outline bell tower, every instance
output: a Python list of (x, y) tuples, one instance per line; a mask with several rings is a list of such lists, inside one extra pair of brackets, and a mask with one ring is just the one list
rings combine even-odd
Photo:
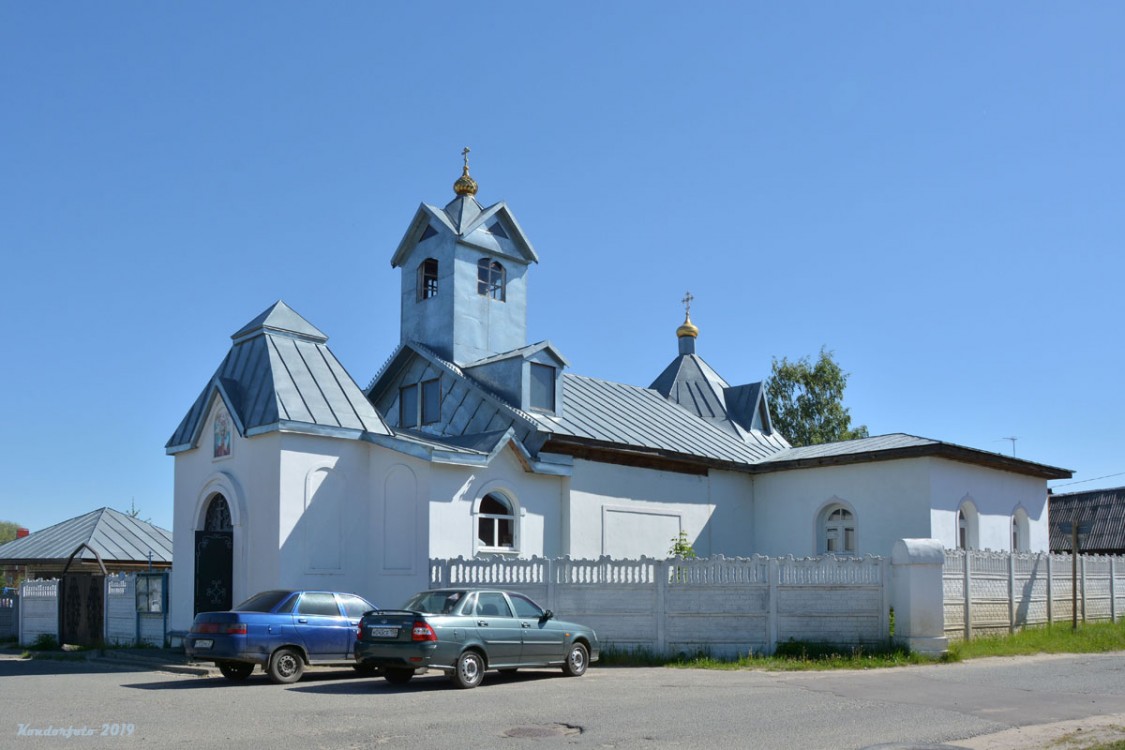
[(422, 203), (390, 262), (401, 271), (401, 342), (417, 342), (457, 365), (465, 365), (527, 345), (527, 271), (539, 259), (504, 201), (483, 208), (476, 198), (478, 184), (470, 175), (467, 148), (463, 149), (463, 172), (453, 185), (455, 198), (442, 208)]

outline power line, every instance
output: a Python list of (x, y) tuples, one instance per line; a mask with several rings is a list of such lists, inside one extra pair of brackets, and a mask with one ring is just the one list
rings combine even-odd
[(1080, 480), (1056, 485), (1054, 487), (1061, 487), (1101, 480), (1102, 479), (1111, 478), (1125, 475), (1125, 472), (1118, 472), (1120, 473), (1111, 474), (1084, 480)]

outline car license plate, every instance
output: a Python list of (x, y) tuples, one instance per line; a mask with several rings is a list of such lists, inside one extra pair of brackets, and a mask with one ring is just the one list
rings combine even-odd
[(375, 638), (397, 638), (399, 629), (396, 627), (370, 627), (369, 632), (370, 637)]
[(194, 642), (195, 648), (202, 649), (210, 649), (213, 645), (213, 639), (199, 639)]

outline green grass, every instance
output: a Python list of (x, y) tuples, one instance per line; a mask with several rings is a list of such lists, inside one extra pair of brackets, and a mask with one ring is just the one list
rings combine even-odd
[[(1045, 653), (1094, 653), (1125, 650), (1125, 621), (1117, 623), (1102, 622), (1083, 624), (1074, 632), (1069, 624), (1025, 629), (1013, 635), (1004, 634), (951, 643), (949, 652), (939, 658), (913, 654), (900, 647), (880, 646), (852, 647), (792, 641), (781, 643), (773, 655), (748, 653), (737, 658), (715, 658), (706, 653), (663, 655), (644, 649), (625, 650), (610, 647), (602, 650), (599, 664), (603, 666), (654, 666), (727, 670), (753, 669), (784, 671), (885, 668), (919, 664), (931, 664), (994, 656), (1012, 656)], [(1106, 750), (1125, 750), (1125, 746), (1109, 745)]]
[(994, 656), (1010, 656), (1046, 653), (1096, 653), (1121, 650), (1125, 650), (1125, 623), (1094, 622), (1081, 625), (1074, 631), (1069, 624), (1058, 624), (1048, 627), (1027, 628), (1012, 635), (1004, 634), (992, 636), (976, 637), (969, 641), (959, 641), (951, 644), (950, 652), (957, 660)]

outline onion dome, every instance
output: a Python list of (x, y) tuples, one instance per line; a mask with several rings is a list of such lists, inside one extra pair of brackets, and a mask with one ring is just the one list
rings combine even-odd
[(473, 196), (477, 193), (478, 187), (476, 181), (470, 176), (469, 172), (468, 155), (470, 150), (467, 146), (462, 152), (464, 160), (463, 172), (460, 178), (456, 180), (453, 186), (454, 191), (458, 196), (462, 196), (466, 195)]
[(685, 315), (685, 322), (677, 328), (676, 334), (678, 338), (683, 338), (688, 337), (693, 338), (697, 338), (699, 333), (698, 327), (693, 324), (690, 319), (690, 314)]

